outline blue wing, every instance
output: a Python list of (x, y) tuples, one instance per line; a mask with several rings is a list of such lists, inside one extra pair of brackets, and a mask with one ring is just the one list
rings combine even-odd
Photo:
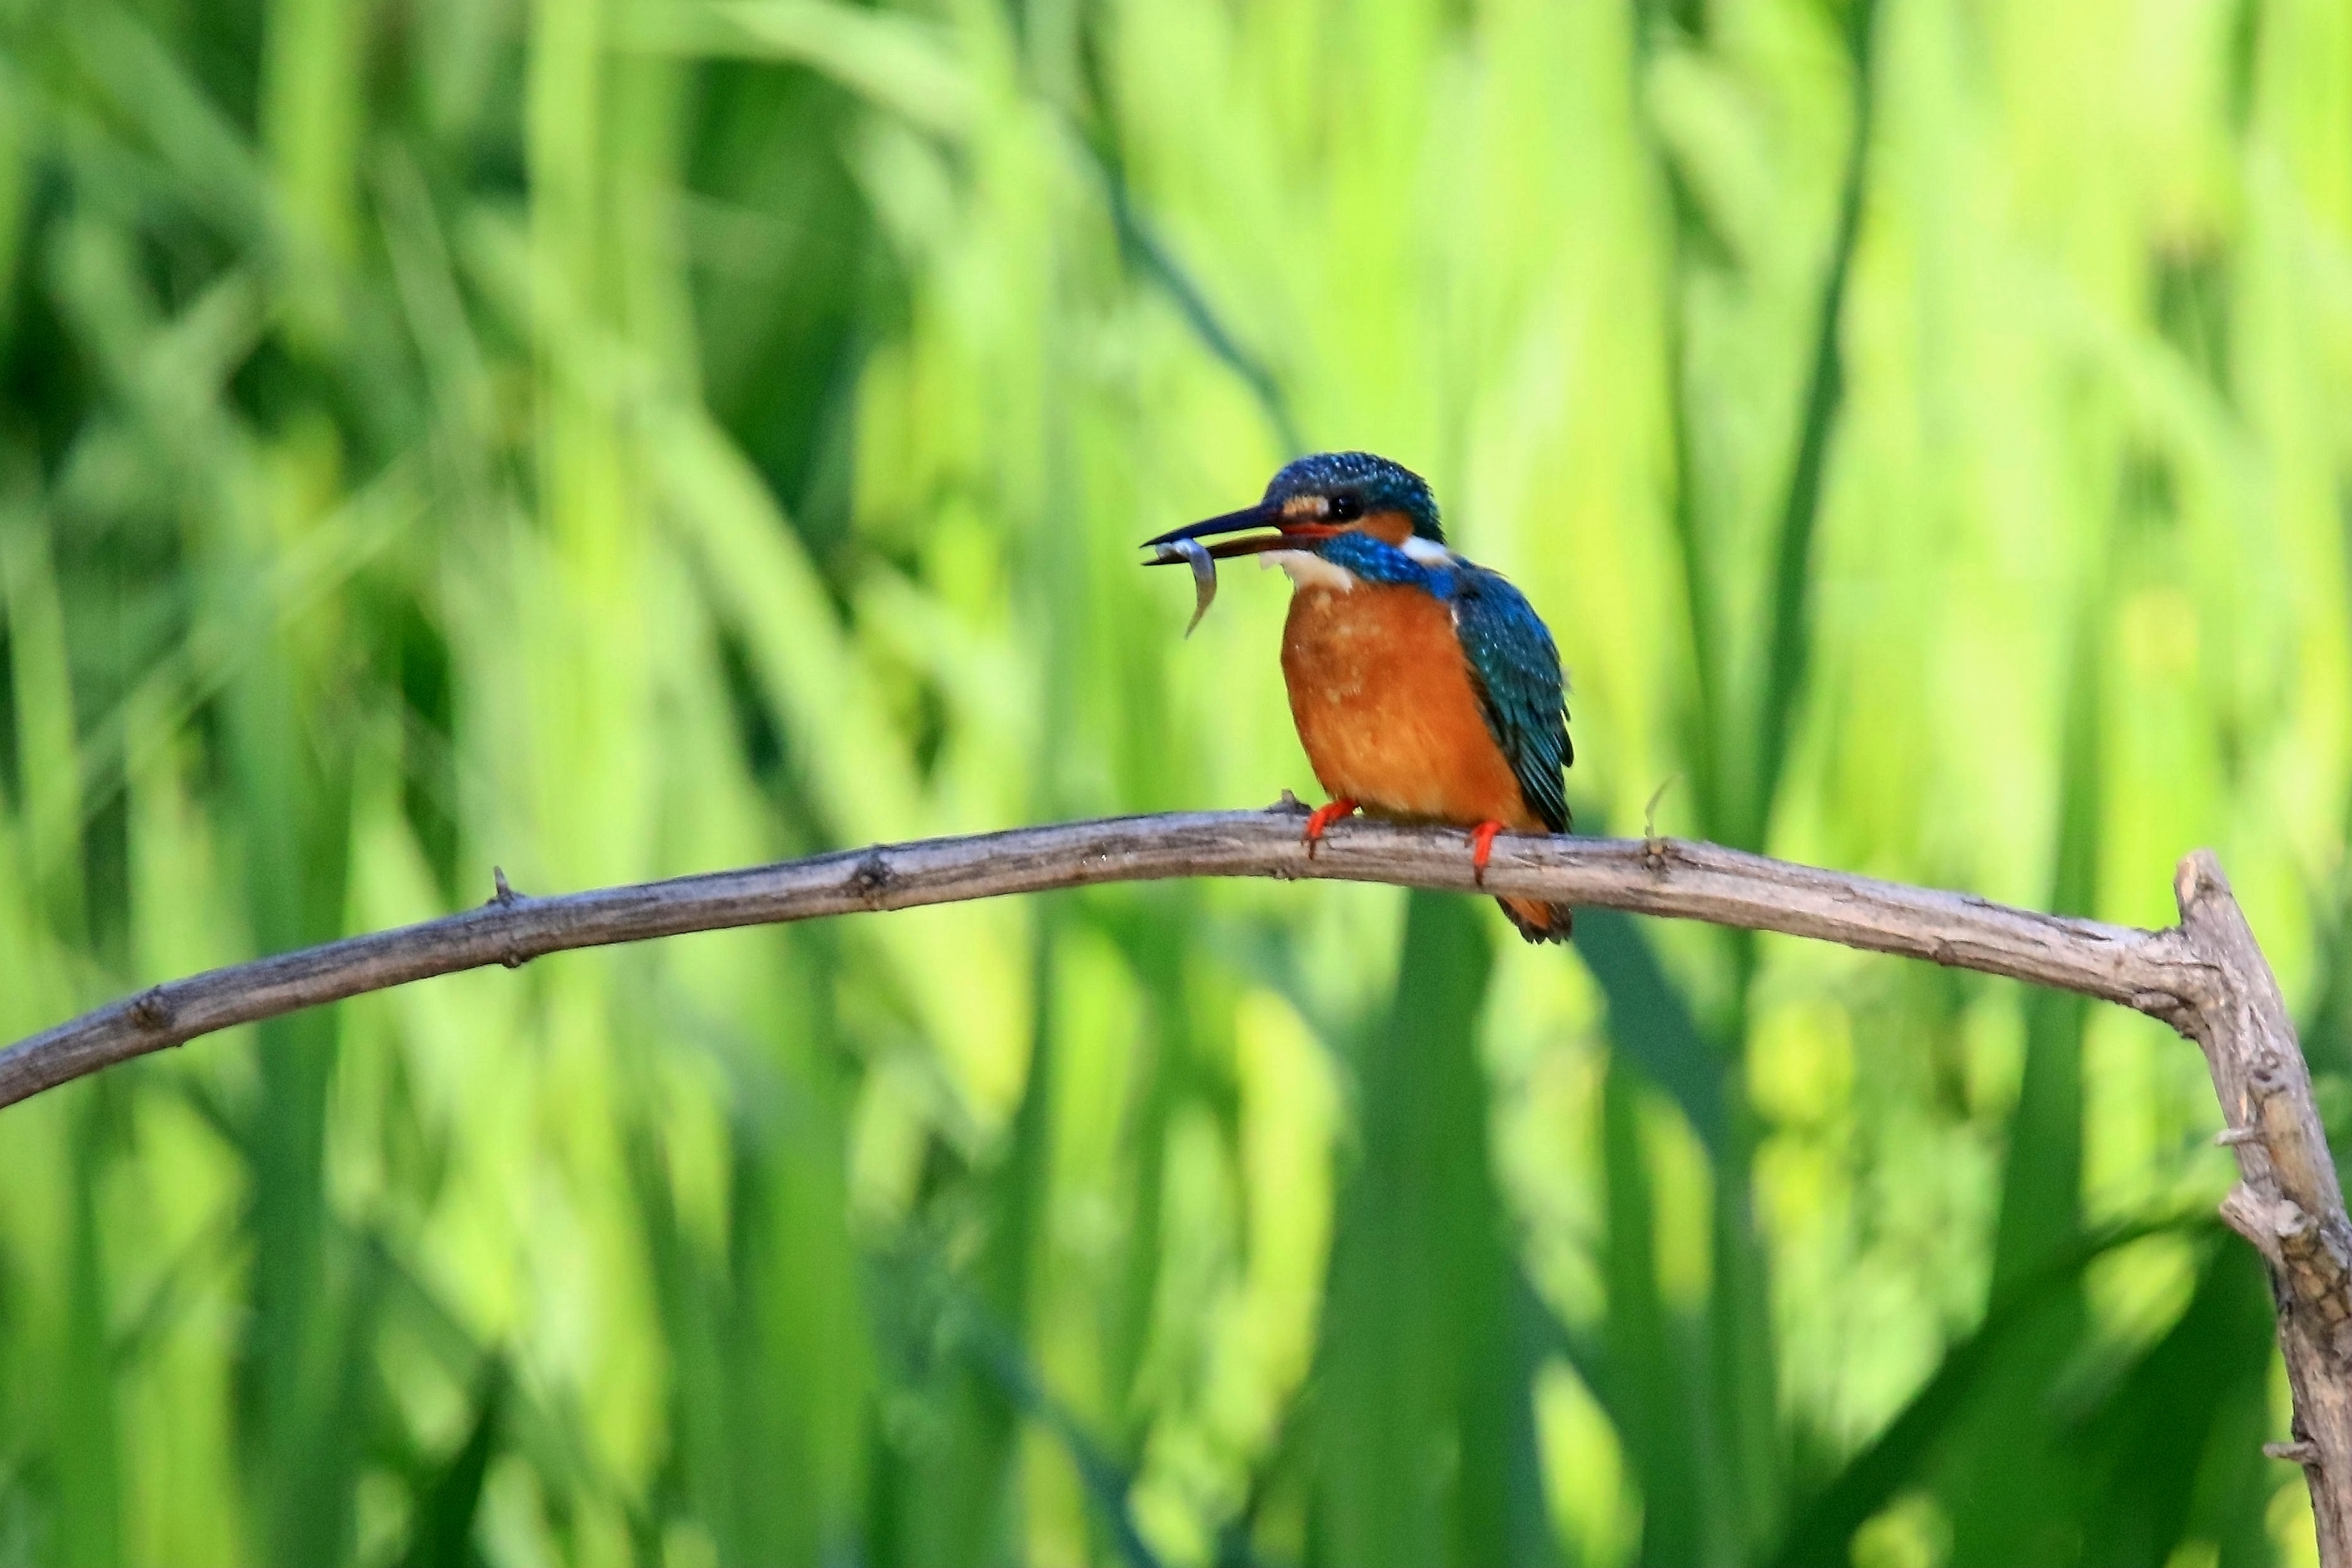
[(1455, 627), (1474, 675), (1486, 721), (1509, 763), (1529, 807), (1554, 832), (1566, 831), (1570, 821), (1562, 775), (1573, 760), (1560, 660), (1549, 632), (1525, 596), (1501, 575), (1465, 562), (1457, 567), (1452, 599)]

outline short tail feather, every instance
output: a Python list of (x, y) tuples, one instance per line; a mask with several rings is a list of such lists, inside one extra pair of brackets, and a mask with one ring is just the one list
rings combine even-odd
[(1564, 943), (1570, 940), (1572, 932), (1572, 911), (1569, 906), (1523, 899), (1499, 898), (1496, 900), (1521, 936), (1530, 943), (1556, 942)]

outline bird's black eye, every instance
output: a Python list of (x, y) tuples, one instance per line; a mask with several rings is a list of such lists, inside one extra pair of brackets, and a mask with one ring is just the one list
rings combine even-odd
[(1331, 497), (1328, 504), (1328, 516), (1334, 521), (1349, 521), (1363, 516), (1363, 503), (1360, 498), (1350, 494), (1341, 494)]

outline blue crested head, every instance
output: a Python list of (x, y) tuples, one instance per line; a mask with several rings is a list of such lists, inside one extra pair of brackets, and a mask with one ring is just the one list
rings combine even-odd
[(1314, 521), (1345, 525), (1358, 519), (1390, 514), (1401, 516), (1409, 523), (1412, 536), (1441, 545), (1444, 542), (1438, 506), (1431, 488), (1422, 477), (1394, 461), (1362, 450), (1315, 454), (1294, 460), (1274, 476), (1260, 504), (1265, 513), (1276, 517), (1312, 512)]
[(1449, 574), (1460, 563), (1446, 550), (1436, 500), (1425, 480), (1399, 463), (1364, 451), (1322, 453), (1295, 460), (1276, 473), (1259, 503), (1169, 531), (1143, 542), (1156, 552), (1152, 563), (1192, 563), (1205, 604), (1213, 588), (1213, 560), (1265, 552), (1314, 554), (1340, 566), (1358, 578), (1384, 583), (1415, 583), (1444, 597), (1449, 591)]

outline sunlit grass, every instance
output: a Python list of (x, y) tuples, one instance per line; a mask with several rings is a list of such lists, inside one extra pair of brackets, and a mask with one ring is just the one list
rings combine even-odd
[[(2352, 807), (2352, 585), (2342, 500), (2352, 468), (2352, 20), (2324, 5), (1683, 5), (691, 2), (245, 0), (208, 6), (32, 2), (0, 17), (0, 1019), (16, 1036), (141, 983), (486, 898), (493, 863), (535, 891), (1066, 815), (1265, 802), (1310, 784), (1274, 669), (1282, 583), (1243, 573), (1189, 642), (1181, 587), (1134, 569), (1136, 538), (1242, 501), (1299, 445), (1387, 450), (1436, 482), (1454, 537), (1529, 590), (1571, 668), (1580, 824), (1662, 829), (2143, 924), (2167, 920), (2171, 858), (2215, 844), (2297, 1001), (2331, 1107), (2352, 1069), (2341, 850)], [(2142, 1021), (1844, 952), (1587, 917), (1574, 954), (1522, 950), (1482, 906), (1364, 888), (1130, 888), (548, 959), (211, 1040), (9, 1111), (0, 1212), (0, 1562), (1668, 1563), (2305, 1560), (2300, 1480), (2257, 1452), (2284, 1421), (2252, 1255), (2194, 1219), (2228, 1177), (2195, 1053)]]

